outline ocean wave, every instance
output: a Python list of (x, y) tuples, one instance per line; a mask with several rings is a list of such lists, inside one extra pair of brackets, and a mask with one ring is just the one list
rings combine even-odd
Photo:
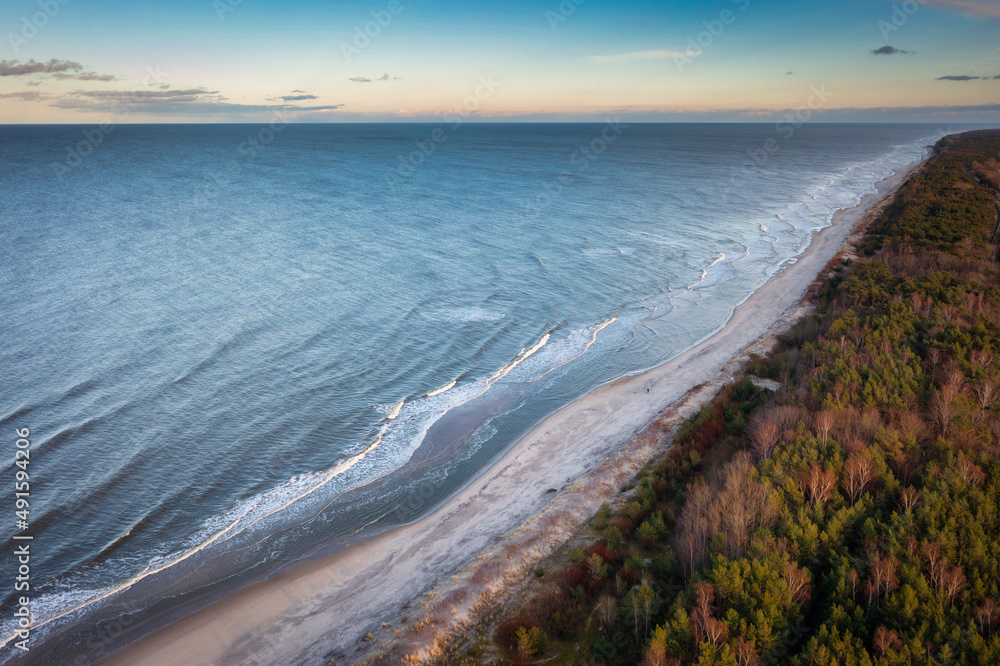
[[(407, 462), (433, 423), (453, 409), (481, 397), (500, 381), (524, 374), (516, 380), (526, 382), (539, 378), (581, 356), (595, 343), (598, 333), (617, 321), (614, 317), (595, 326), (571, 332), (554, 347), (550, 343), (552, 332), (546, 333), (489, 376), (471, 381), (456, 389), (456, 380), (413, 401), (403, 400), (392, 406), (379, 433), (367, 444), (325, 470), (297, 475), (268, 490), (238, 502), (228, 509), (204, 521), (198, 530), (180, 543), (173, 552), (151, 556), (138, 572), (134, 572), (135, 558), (112, 559), (96, 566), (102, 573), (89, 572), (89, 578), (117, 579), (116, 584), (86, 589), (71, 580), (62, 580), (60, 586), (71, 588), (43, 593), (33, 603), (36, 610), (34, 629), (39, 639), (62, 620), (66, 620), (85, 610), (92, 612), (141, 581), (162, 574), (202, 553), (228, 544), (241, 548), (277, 534), (315, 518), (321, 510), (345, 491), (361, 487), (398, 469)], [(13, 623), (3, 622), (0, 626), (0, 649), (16, 637)], [(139, 520), (109, 545), (116, 550), (143, 521)], [(481, 444), (493, 436), (484, 430), (471, 441)], [(553, 354), (541, 353), (551, 347)]]

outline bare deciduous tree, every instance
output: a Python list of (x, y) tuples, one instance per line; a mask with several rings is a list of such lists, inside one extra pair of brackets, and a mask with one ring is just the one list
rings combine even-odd
[(992, 353), (986, 350), (977, 349), (970, 352), (969, 360), (973, 370), (977, 375), (987, 368), (993, 363), (994, 357)]
[(757, 426), (753, 436), (753, 446), (754, 450), (761, 459), (769, 458), (775, 446), (778, 436), (778, 429), (775, 423), (768, 421), (764, 421)]
[(920, 492), (911, 486), (908, 486), (901, 491), (901, 502), (904, 508), (907, 513), (911, 512), (919, 502), (921, 496)]
[(598, 620), (602, 628), (611, 626), (617, 615), (617, 609), (618, 607), (616, 599), (610, 595), (603, 595), (599, 600), (596, 607)]
[(899, 638), (897, 630), (890, 630), (884, 626), (880, 626), (876, 631), (873, 639), (873, 643), (877, 656), (884, 657), (887, 652), (901, 650), (903, 646), (902, 642)]
[(982, 604), (975, 609), (975, 614), (981, 633), (985, 633), (987, 630), (991, 630), (1000, 618), (1000, 608), (992, 598), (986, 598)]
[(824, 445), (828, 443), (830, 431), (833, 425), (833, 416), (828, 412), (824, 411), (817, 414), (814, 423), (814, 427), (819, 438)]
[(956, 464), (959, 472), (964, 480), (967, 484), (979, 486), (985, 481), (985, 475), (981, 468), (970, 459), (964, 455), (960, 454)]
[(737, 636), (732, 642), (732, 647), (738, 666), (758, 666), (761, 662), (759, 655), (757, 653), (754, 643), (741, 636)]
[(851, 456), (844, 465), (843, 476), (841, 484), (853, 504), (861, 497), (874, 476), (874, 464), (870, 456), (864, 451)]
[(810, 598), (809, 574), (805, 569), (801, 569), (792, 564), (790, 564), (785, 567), (784, 576), (791, 592), (793, 601), (801, 605), (806, 604)]
[(806, 485), (810, 501), (813, 507), (826, 502), (831, 498), (833, 489), (836, 482), (836, 475), (831, 471), (825, 470), (818, 465), (813, 465), (810, 469), (808, 473)]

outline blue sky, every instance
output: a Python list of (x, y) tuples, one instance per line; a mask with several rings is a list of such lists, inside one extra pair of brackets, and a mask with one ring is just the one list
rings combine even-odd
[(1000, 3), (996, 0), (844, 0), (835, 3), (776, 0), (720, 0), (713, 2), (641, 2), (594, 0), (466, 2), (435, 0), (308, 1), (228, 0), (119, 1), (99, 0), (6, 0), (0, 8), (0, 122), (256, 122), (277, 116), (299, 121), (438, 121), (447, 113), (471, 120), (599, 121), (614, 115), (634, 121), (767, 121), (812, 105), (812, 118), (834, 122), (1000, 122)]

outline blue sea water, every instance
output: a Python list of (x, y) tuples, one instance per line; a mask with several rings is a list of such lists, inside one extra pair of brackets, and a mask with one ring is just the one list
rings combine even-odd
[[(852, 206), (880, 179), (919, 157), (945, 131), (934, 126), (805, 125), (788, 133), (769, 125), (468, 125), (443, 127), (444, 142), (431, 141), (435, 125), (220, 125), (120, 126), (93, 145), (80, 126), (0, 126), (0, 312), (0, 430), (8, 444), (2, 475), (13, 478), (14, 428), (31, 429), (31, 525), (36, 637), (60, 646), (44, 659), (91, 658), (105, 644), (88, 639), (99, 621), (127, 610), (136, 617), (158, 617), (372, 532), (413, 519), (447, 497), (545, 415), (607, 381), (664, 362), (720, 327), (734, 308), (807, 244), (812, 230), (828, 224), (835, 209)], [(12, 620), (3, 612), (0, 660), (13, 659)], [(0, 550), (5, 572), (14, 566), (10, 540)]]

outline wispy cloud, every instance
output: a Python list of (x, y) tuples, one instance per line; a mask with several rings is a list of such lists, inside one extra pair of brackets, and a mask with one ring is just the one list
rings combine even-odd
[(24, 101), (38, 101), (47, 97), (38, 91), (21, 91), (17, 92), (0, 94), (0, 99), (20, 99)]
[(276, 99), (288, 102), (293, 101), (297, 101), (317, 99), (318, 98), (316, 95), (308, 94), (300, 94), (296, 95), (291, 95), (281, 96)]
[(374, 79), (362, 76), (350, 77), (348, 81), (359, 83), (384, 82), (400, 80), (400, 77), (391, 77), (389, 73), (384, 73), (383, 75)]
[(106, 75), (98, 74), (92, 71), (84, 71), (84, 67), (81, 63), (73, 61), (52, 59), (47, 62), (41, 62), (31, 59), (23, 63), (18, 60), (0, 60), (0, 76), (23, 76), (37, 74), (47, 74), (57, 79), (73, 79), (87, 81), (112, 81), (117, 78), (113, 75)]
[(928, 5), (941, 8), (955, 10), (971, 16), (978, 17), (1000, 19), (1000, 4), (994, 0), (926, 0)]
[(56, 108), (89, 111), (121, 110), (124, 106), (137, 113), (195, 116), (210, 116), (222, 114), (245, 115), (272, 112), (308, 112), (337, 110), (343, 105), (292, 106), (285, 104), (246, 104), (230, 102), (217, 91), (199, 88), (173, 90), (101, 91), (78, 91), (53, 101), (50, 105)]
[(594, 62), (612, 64), (617, 64), (630, 62), (638, 60), (661, 59), (668, 59), (676, 57), (688, 57), (690, 54), (686, 51), (677, 51), (665, 49), (658, 50), (647, 50), (608, 55), (598, 55), (590, 56), (590, 60)]
[(72, 71), (79, 71), (83, 69), (83, 65), (75, 61), (51, 59), (47, 62), (39, 62), (31, 59), (22, 64), (19, 60), (0, 60), (0, 76), (19, 76), (40, 73), (58, 73)]
[(888, 45), (870, 51), (872, 55), (885, 55), (908, 54), (913, 54), (913, 52), (904, 50)]
[(204, 88), (196, 88), (181, 90), (123, 91), (119, 90), (107, 91), (76, 91), (76, 95), (93, 98), (116, 99), (124, 99), (128, 98), (143, 99), (188, 98), (217, 95), (220, 91), (210, 91)]
[(965, 82), (975, 80), (979, 80), (983, 78), (978, 76), (960, 75), (947, 75), (936, 78), (936, 80), (941, 81), (954, 81)]

